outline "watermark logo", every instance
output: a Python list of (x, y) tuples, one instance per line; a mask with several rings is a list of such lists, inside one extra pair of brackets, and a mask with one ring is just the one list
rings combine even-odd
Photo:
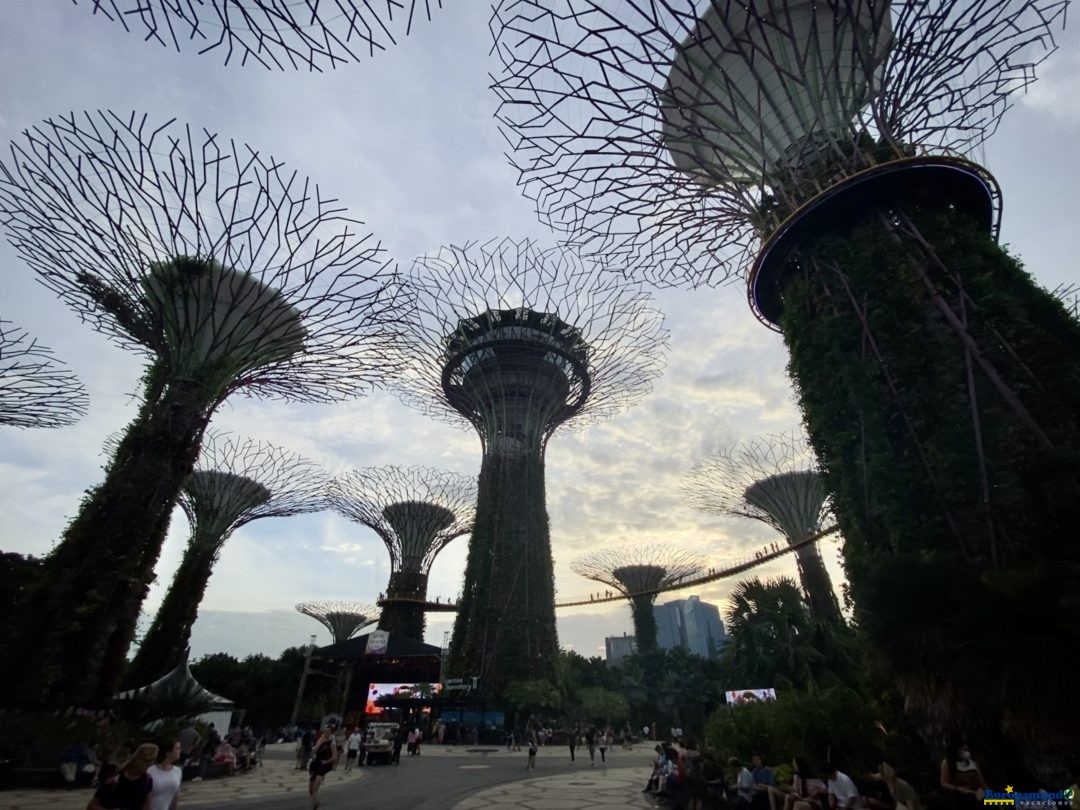
[(1070, 807), (1075, 791), (1071, 788), (1059, 791), (1047, 792), (1025, 792), (1015, 791), (1012, 785), (1007, 785), (1003, 791), (984, 790), (983, 801), (984, 805), (995, 806), (1007, 806), (1028, 808), (1051, 807)]

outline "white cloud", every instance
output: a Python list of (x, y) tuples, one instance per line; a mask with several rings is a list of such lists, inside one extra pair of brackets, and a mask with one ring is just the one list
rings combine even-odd
[(1080, 124), (1080, 53), (1075, 50), (1063, 49), (1052, 55), (1039, 69), (1039, 80), (1027, 90), (1021, 98), (1024, 105), (1047, 114), (1065, 124), (1073, 126)]

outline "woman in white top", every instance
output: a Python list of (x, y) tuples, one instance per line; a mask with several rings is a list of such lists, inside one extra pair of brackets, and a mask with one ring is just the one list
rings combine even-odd
[(610, 737), (609, 730), (605, 729), (598, 734), (597, 743), (600, 752), (602, 763), (602, 767), (606, 767), (606, 752), (610, 743)]
[(176, 810), (178, 803), (178, 794), (180, 790), (182, 778), (182, 768), (176, 764), (181, 755), (181, 745), (178, 740), (161, 748), (163, 756), (160, 762), (148, 768), (147, 774), (152, 780), (152, 788), (148, 798), (148, 810)]

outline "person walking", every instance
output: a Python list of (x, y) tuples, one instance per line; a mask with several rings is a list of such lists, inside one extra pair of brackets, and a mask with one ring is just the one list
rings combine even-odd
[(596, 740), (597, 734), (597, 730), (595, 726), (590, 725), (585, 735), (588, 750), (590, 758), (590, 766), (595, 767)]
[(176, 764), (182, 755), (182, 743), (178, 740), (167, 743), (161, 750), (158, 763), (150, 767), (147, 772), (152, 784), (149, 799), (148, 810), (176, 810), (182, 778), (182, 768)]
[(606, 754), (609, 744), (609, 729), (603, 729), (598, 736), (597, 741), (602, 763), (602, 767), (606, 768)]
[(363, 738), (358, 726), (348, 738), (346, 742), (346, 763), (344, 769), (347, 772), (351, 770), (354, 762), (358, 757)]
[(310, 761), (315, 740), (315, 735), (311, 729), (305, 729), (301, 739), (301, 748), (300, 769), (305, 770), (309, 768)]
[(395, 764), (400, 764), (400, 755), (403, 743), (403, 734), (399, 727), (394, 736), (391, 761)]
[(535, 730), (530, 730), (528, 733), (528, 753), (527, 770), (535, 769), (536, 758), (538, 746), (538, 738)]
[(576, 724), (571, 731), (569, 739), (569, 750), (572, 764), (575, 761), (575, 752), (581, 732), (580, 727)]
[(100, 785), (87, 806), (87, 810), (146, 810), (148, 797), (152, 789), (152, 782), (147, 772), (157, 759), (158, 746), (151, 744), (144, 744), (137, 747), (119, 769)]
[(318, 793), (326, 775), (333, 769), (338, 755), (335, 737), (335, 728), (331, 726), (322, 732), (312, 750), (311, 762), (309, 768), (309, 792), (313, 810), (317, 810), (320, 804)]

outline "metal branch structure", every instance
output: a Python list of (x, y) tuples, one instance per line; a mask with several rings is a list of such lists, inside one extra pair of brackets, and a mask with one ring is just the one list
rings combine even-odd
[(1062, 284), (1051, 291), (1055, 298), (1059, 300), (1065, 308), (1068, 313), (1075, 319), (1080, 319), (1080, 284)]
[(61, 363), (54, 358), (51, 350), (41, 345), (24, 330), (13, 326), (10, 321), (0, 320), (0, 425), (27, 428), (55, 428), (74, 424), (88, 411), (88, 397), (84, 386), (73, 373), (61, 367)]
[(196, 468), (186, 480), (178, 501), (187, 518), (191, 532), (185, 553), (153, 622), (124, 676), (129, 684), (144, 683), (172, 669), (183, 658), (207, 585), (227, 540), (239, 528), (255, 520), (314, 512), (329, 508), (328, 491), (331, 479), (320, 467), (297, 454), (274, 445), (211, 430), (206, 436)]
[(395, 45), (424, 19), (430, 21), (433, 10), (441, 9), (443, 0), (381, 0), (375, 3), (358, 0), (148, 0), (73, 0), (131, 33), (177, 51), (220, 52), (225, 63), (256, 64), (269, 70), (299, 70), (322, 71), (372, 58)]
[[(1002, 604), (1005, 577), (1047, 582), (1080, 565), (1074, 527), (1080, 517), (1080, 325), (1064, 304), (1038, 285), (997, 241), (1002, 196), (990, 172), (973, 161), (1018, 92), (1030, 84), (1065, 20), (1066, 0), (813, 0), (655, 0), (502, 0), (491, 23), (503, 67), (494, 85), (523, 186), (546, 222), (564, 231), (572, 245), (663, 283), (705, 285), (743, 278), (755, 316), (784, 335), (801, 410), (845, 539), (845, 566), (857, 621), (926, 732), (943, 736), (961, 727), (991, 727), (1003, 746), (1023, 749), (1042, 781), (1060, 763), (1080, 756), (1075, 729), (1080, 720), (1062, 679), (1054, 689), (1034, 681), (1035, 666), (985, 673), (977, 633), (988, 620), (977, 604)], [(1076, 645), (1050, 668), (1062, 672), (1080, 669), (1080, 653)], [(1047, 639), (1071, 633), (1072, 619), (1060, 619)], [(950, 599), (965, 588), (969, 594), (957, 614)], [(1001, 696), (1034, 695), (1023, 708)], [(1032, 643), (1021, 631), (1002, 647)], [(936, 590), (919, 587), (946, 570)]]
[(705, 570), (706, 559), (697, 553), (661, 544), (650, 544), (600, 549), (577, 558), (571, 564), (571, 570), (584, 577), (607, 584), (624, 594), (631, 604), (635, 632), (639, 651), (644, 652), (657, 649), (657, 628), (653, 607), (657, 592), (685, 580), (693, 579)]
[[(1033, 81), (1035, 66), (1053, 50), (1052, 28), (1063, 23), (1066, 0), (935, 0), (930, 3), (835, 0), (823, 3), (759, 0), (744, 6), (713, 0), (503, 0), (496, 5), (491, 26), (503, 68), (493, 87), (501, 100), (500, 115), (526, 195), (536, 201), (543, 222), (565, 233), (586, 252), (612, 256), (660, 283), (710, 285), (748, 276), (763, 244), (812, 196), (873, 166), (925, 155), (967, 155), (993, 133), (1010, 97)], [(968, 166), (944, 162), (946, 166), (987, 177)]]
[(317, 620), (329, 631), (335, 644), (346, 641), (362, 630), (378, 621), (379, 617), (379, 609), (369, 604), (355, 601), (330, 600), (300, 603), (294, 607), (297, 611)]
[(423, 641), (428, 575), (437, 555), (455, 538), (471, 532), (475, 515), (477, 489), (475, 480), (456, 473), (420, 466), (384, 466), (351, 470), (337, 477), (332, 488), (333, 508), (342, 515), (375, 531), (386, 545), (391, 561), (391, 573), (384, 600), (379, 601), (382, 611), (379, 629)]
[(506, 239), (448, 248), (416, 260), (408, 276), (419, 303), (412, 339), (415, 364), (401, 384), (403, 400), (436, 417), (474, 426), (483, 448), (475, 522), (450, 656), (450, 670), (465, 676), (478, 676), (487, 694), (498, 694), (509, 681), (551, 674), (556, 654), (553, 569), (544, 485), (544, 452), (551, 435), (563, 426), (582, 426), (612, 415), (647, 394), (662, 368), (667, 338), (661, 316), (644, 288), (562, 250), (539, 250), (532, 242)]
[[(175, 501), (197, 458), (201, 437), (213, 412), (232, 394), (326, 403), (368, 393), (400, 368), (402, 322), (412, 311), (397, 274), (372, 235), (315, 184), (252, 147), (175, 122), (105, 111), (57, 117), (25, 131), (0, 169), (0, 223), (17, 252), (47, 286), (94, 328), (148, 357), (143, 403), (111, 462), (104, 482), (91, 493), (46, 564), (48, 587), (37, 590), (27, 604), (34, 635), (33, 654), (21, 657), (16, 672), (0, 665), (5, 699), (24, 705), (100, 701), (112, 696)], [(78, 625), (60, 618), (78, 609)]]
[[(816, 462), (805, 436), (793, 432), (747, 441), (703, 460), (688, 473), (681, 485), (685, 498), (695, 508), (715, 514), (748, 518), (765, 523), (780, 532), (790, 545), (798, 545), (806, 538), (821, 531), (829, 511), (827, 494)], [(839, 624), (843, 622), (837, 598), (817, 544), (800, 546), (796, 555), (801, 584), (813, 616), (819, 620)]]

